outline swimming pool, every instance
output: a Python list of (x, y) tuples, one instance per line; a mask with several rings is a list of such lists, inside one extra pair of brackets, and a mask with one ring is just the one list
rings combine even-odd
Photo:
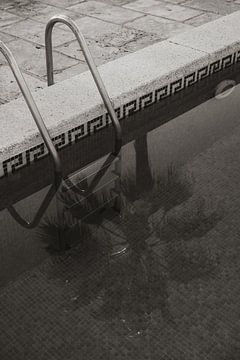
[[(122, 120), (124, 146), (121, 151), (121, 169), (116, 172), (120, 158), (108, 155), (113, 147), (114, 135), (110, 126), (61, 151), (65, 179), (71, 172), (71, 179), (79, 191), (63, 184), (38, 227), (32, 230), (24, 229), (14, 221), (5, 208), (14, 202), (22, 216), (31, 217), (45, 193), (52, 175), (49, 159), (45, 158), (2, 179), (0, 223), (1, 229), (1, 293), (0, 297), (1, 309), (0, 322), (1, 326), (2, 358), (9, 356), (9, 349), (29, 358), (39, 358), (75, 359), (76, 353), (84, 359), (218, 359), (238, 359), (240, 355), (239, 332), (240, 305), (239, 266), (239, 145), (240, 140), (239, 113), (239, 65), (237, 64), (153, 105)], [(228, 96), (215, 96), (220, 84), (229, 79), (237, 83)], [(100, 172), (101, 181), (96, 183), (95, 192), (86, 202), (81, 193)], [(121, 200), (120, 214), (113, 205), (120, 196)], [(105, 171), (99, 171), (105, 159), (109, 161)]]

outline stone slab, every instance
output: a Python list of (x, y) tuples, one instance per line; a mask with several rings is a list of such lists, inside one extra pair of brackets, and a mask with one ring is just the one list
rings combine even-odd
[[(45, 49), (40, 46), (32, 44), (23, 40), (18, 39), (18, 40), (13, 41), (8, 44), (9, 49), (11, 50), (21, 70), (23, 70), (31, 74), (44, 78), (46, 75), (46, 70)], [(60, 71), (65, 69), (78, 63), (77, 61), (55, 51), (53, 56), (54, 60), (54, 71)], [(0, 64), (6, 64), (6, 62), (0, 60)]]
[[(127, 53), (127, 50), (122, 50), (117, 47), (116, 47), (109, 45), (100, 44), (93, 40), (88, 40), (87, 43), (97, 66), (121, 56), (125, 53)], [(69, 56), (75, 59), (80, 60), (85, 62), (85, 58), (82, 51), (81, 50), (78, 42), (77, 41), (73, 41), (73, 42), (63, 45), (57, 48), (57, 51)]]
[(206, 13), (205, 13), (190, 19), (186, 21), (185, 20), (185, 24), (191, 25), (194, 26), (199, 26), (204, 24), (215, 20), (221, 17), (222, 16), (214, 13), (210, 13), (208, 12)]
[(49, 5), (46, 5), (46, 7), (39, 11), (30, 18), (33, 20), (34, 20), (42, 22), (46, 25), (46, 24), (51, 17), (55, 15), (59, 15), (59, 14), (68, 16), (73, 20), (75, 20), (81, 18), (81, 15), (75, 12), (69, 11), (71, 10), (64, 9), (57, 7)]
[(200, 10), (209, 11), (219, 14), (224, 15), (226, 15), (236, 11), (240, 10), (240, 8), (236, 0), (236, 2), (231, 1), (227, 0), (191, 0), (184, 2), (184, 4), (182, 5), (189, 7)]
[(54, 77), (55, 82), (59, 82), (80, 74), (87, 71), (88, 69), (88, 65), (85, 63), (80, 62), (76, 65), (72, 66), (65, 69), (60, 72), (57, 72)]
[(202, 13), (198, 10), (196, 10), (189, 8), (188, 8), (174, 4), (168, 3), (163, 1), (153, 0), (138, 0), (133, 2), (123, 6), (123, 7), (137, 11), (139, 11), (150, 14), (156, 16), (158, 16), (178, 21), (184, 21), (200, 14)]
[(117, 5), (119, 6), (124, 5), (131, 2), (133, 0), (99, 0), (100, 2), (113, 5)]
[(100, 41), (106, 44), (117, 47), (121, 47), (126, 45), (131, 42), (135, 42), (135, 41), (144, 37), (147, 33), (140, 30), (127, 28), (125, 27), (120, 27), (118, 32), (111, 33), (101, 37)]
[(240, 43), (239, 32), (240, 34), (240, 29), (239, 12), (235, 12), (233, 13), (211, 22), (194, 29), (190, 32), (184, 32), (170, 39), (170, 41), (185, 46), (203, 51), (210, 54), (216, 53), (225, 49), (233, 46), (238, 47)]
[(10, 12), (0, 10), (0, 28), (2, 28), (9, 25), (17, 22), (24, 19), (20, 18), (22, 17), (9, 13)]
[[(14, 99), (18, 98), (21, 92), (12, 73), (10, 69), (7, 65), (3, 65), (1, 66), (0, 67), (0, 99), (4, 99), (6, 103)], [(47, 86), (46, 81), (41, 81), (41, 80), (28, 75), (29, 74), (24, 74), (25, 79), (31, 91), (35, 91), (41, 89), (42, 89)]]
[(41, 11), (47, 7), (48, 5), (40, 1), (36, 0), (30, 0), (32, 1), (26, 0), (20, 0), (16, 1), (9, 1), (5, 2), (5, 9), (10, 13), (26, 18), (36, 15), (39, 11)]
[[(89, 39), (98, 40), (102, 38), (111, 34), (117, 34), (120, 30), (121, 32), (121, 26), (116, 24), (109, 23), (92, 17), (86, 16), (82, 17), (82, 18), (75, 21), (76, 24), (85, 37)], [(63, 29), (67, 29), (66, 25), (61, 25), (60, 28)], [(97, 28), (97, 33), (96, 31)]]
[(82, 2), (86, 0), (42, 0), (42, 2), (47, 4), (56, 6), (65, 8), (76, 4)]
[(149, 15), (148, 15), (141, 18), (135, 20), (131, 22), (125, 24), (126, 27), (142, 30), (148, 33), (155, 34), (156, 34), (162, 38), (167, 38), (173, 36), (182, 32), (185, 31), (191, 30), (192, 28), (191, 26), (186, 24), (167, 19)]
[(123, 49), (126, 49), (127, 51), (134, 52), (143, 48), (147, 46), (149, 46), (157, 42), (164, 40), (162, 37), (157, 34), (146, 34), (144, 31), (143, 34), (140, 38), (137, 38), (133, 41), (126, 42), (123, 46)]
[(2, 33), (1, 31), (0, 33), (0, 40), (4, 42), (5, 43), (7, 43), (16, 39), (16, 38), (10, 35)]
[[(39, 44), (44, 45), (45, 43), (45, 28), (46, 24), (36, 21), (29, 19), (18, 22), (18, 23), (5, 27), (2, 30), (4, 33), (12, 35), (20, 38), (26, 40)], [(65, 31), (59, 28), (55, 28), (53, 32), (53, 40), (54, 46), (58, 46), (62, 44), (73, 40), (74, 36), (70, 30)]]
[(123, 7), (114, 6), (100, 2), (96, 1), (87, 1), (89, 2), (84, 2), (73, 6), (69, 8), (70, 10), (79, 12), (79, 13), (95, 17), (100, 19), (118, 24), (121, 24), (134, 19), (141, 16), (142, 15), (137, 12), (133, 11)]

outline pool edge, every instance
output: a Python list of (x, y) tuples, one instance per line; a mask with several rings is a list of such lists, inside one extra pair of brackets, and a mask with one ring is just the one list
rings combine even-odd
[[(240, 11), (238, 11), (162, 42), (152, 45), (103, 65), (99, 69), (108, 90), (118, 117), (120, 121), (129, 115), (185, 89), (203, 79), (240, 61), (240, 42), (238, 35), (240, 28)], [(34, 93), (34, 97), (38, 105), (55, 144), (59, 151), (104, 128), (111, 123), (89, 72), (85, 72), (72, 78)], [(0, 178), (5, 177), (49, 155), (46, 147), (22, 98), (1, 106), (2, 124), (4, 130), (0, 135)], [(220, 28), (224, 28), (224, 36), (218, 36)]]

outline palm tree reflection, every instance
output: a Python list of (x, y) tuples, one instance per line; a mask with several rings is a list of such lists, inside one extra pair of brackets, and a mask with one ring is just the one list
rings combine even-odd
[[(151, 323), (152, 317), (155, 311), (160, 311), (163, 319), (171, 324), (175, 324), (168, 303), (168, 286), (172, 280), (184, 283), (191, 281), (195, 278), (205, 278), (213, 274), (218, 263), (218, 256), (210, 251), (201, 240), (221, 219), (222, 214), (218, 207), (213, 211), (207, 204), (205, 200), (194, 196), (194, 178), (188, 174), (183, 174), (172, 165), (168, 169), (166, 176), (153, 176), (149, 163), (148, 154), (147, 138), (145, 136), (135, 141), (136, 159), (136, 179), (129, 176), (122, 180), (123, 209), (121, 216), (107, 218), (107, 214), (98, 217), (84, 225), (87, 229), (88, 239), (92, 237), (92, 243), (103, 241), (109, 245), (104, 247), (104, 251), (100, 251), (101, 255), (84, 265), (86, 259), (76, 257), (72, 277), (78, 272), (78, 280), (75, 284), (74, 307), (83, 306), (88, 306), (96, 319), (113, 322), (122, 327), (129, 336), (141, 335)], [(111, 257), (107, 254), (114, 249), (116, 237), (120, 243), (124, 240), (127, 244), (127, 251), (123, 251), (119, 256)], [(71, 210), (71, 218), (77, 220), (75, 226), (79, 227), (79, 214), (85, 210), (79, 204)], [(92, 225), (99, 231), (92, 232)], [(64, 199), (65, 203), (72, 200)], [(66, 271), (70, 272), (69, 265)]]
[[(168, 306), (168, 281), (175, 280), (182, 282), (188, 282), (195, 278), (204, 277), (211, 275), (218, 263), (218, 257), (196, 240), (201, 238), (216, 225), (222, 215), (219, 209), (210, 212), (203, 199), (195, 199), (193, 208), (188, 210), (195, 215), (187, 218), (183, 223), (181, 214), (175, 217), (174, 232), (169, 222), (171, 210), (178, 207), (182, 204), (188, 204), (188, 200), (193, 198), (194, 180), (192, 176), (181, 174), (174, 166), (170, 166), (166, 176), (153, 178), (149, 164), (148, 155), (147, 138), (143, 137), (135, 141), (136, 157), (136, 182), (128, 176), (123, 182), (122, 187), (125, 205), (122, 216), (121, 228), (129, 245), (128, 251), (117, 265), (113, 266), (105, 282), (103, 294), (103, 303), (99, 310), (101, 315), (111, 319), (119, 317), (131, 334), (141, 334), (148, 326), (151, 320), (151, 314), (158, 308), (161, 312), (163, 317), (167, 322), (174, 323)], [(188, 244), (191, 239), (195, 239), (191, 245)], [(181, 226), (176, 227), (177, 221)]]

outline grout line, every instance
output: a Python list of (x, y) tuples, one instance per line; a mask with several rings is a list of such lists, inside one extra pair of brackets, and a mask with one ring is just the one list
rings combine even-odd
[[(180, 6), (190, 9), (194, 10), (203, 11), (205, 13), (211, 13), (222, 16), (225, 16), (226, 14), (222, 14), (219, 13), (214, 11), (202, 9), (187, 5), (186, 3), (186, 5), (183, 3), (182, 2)], [(240, 6), (239, 9), (240, 11)], [(228, 15), (229, 15), (231, 14), (227, 14)], [(238, 11), (237, 9), (236, 11)], [(235, 12), (234, 10), (233, 12)]]
[[(56, 5), (53, 5), (49, 3), (48, 4), (48, 0), (42, 0), (41, 3), (43, 3), (47, 5), (54, 6)], [(74, 3), (70, 6), (73, 6), (79, 4), (79, 0), (78, 2), (78, 0), (76, 0), (76, 3)], [(60, 6), (58, 7), (65, 10), (69, 9), (67, 7)], [(80, 2), (80, 3), (84, 3), (86, 1), (84, 1)]]
[[(25, 38), (10, 34), (6, 32), (0, 31), (5, 35), (9, 35), (15, 37), (15, 41), (20, 39), (21, 40), (31, 44), (35, 46), (36, 48), (36, 46), (40, 46), (40, 47), (45, 49), (45, 44), (43, 45), (42, 43), (36, 42), (33, 41)], [(57, 46), (53, 46), (53, 52), (55, 52), (56, 47), (62, 46), (72, 42), (76, 39), (73, 38), (72, 40), (64, 42), (65, 43), (60, 44)], [(67, 56), (66, 54), (65, 56)]]
[(183, 21), (184, 24), (188, 21), (201, 16), (207, 13), (205, 12), (203, 12), (197, 15), (195, 15), (191, 17), (186, 20)]
[[(170, 18), (167, 17), (162, 15), (160, 16), (161, 15), (151, 14), (151, 13), (138, 10), (133, 10), (140, 13), (141, 13), (146, 16), (150, 16), (158, 18), (166, 19), (173, 22), (182, 24), (185, 23), (183, 22), (188, 20), (191, 18), (184, 20), (185, 21), (181, 20), (178, 20)], [(138, 18), (128, 21), (131, 22), (137, 19), (140, 19)], [(197, 16), (202, 15), (200, 14), (196, 15), (194, 16)], [(128, 22), (124, 23), (124, 26), (126, 23)]]
[(136, 18), (122, 23), (122, 27), (123, 26), (126, 24), (134, 22), (136, 20), (142, 19), (144, 17), (148, 15), (149, 14), (143, 14), (143, 15)]

